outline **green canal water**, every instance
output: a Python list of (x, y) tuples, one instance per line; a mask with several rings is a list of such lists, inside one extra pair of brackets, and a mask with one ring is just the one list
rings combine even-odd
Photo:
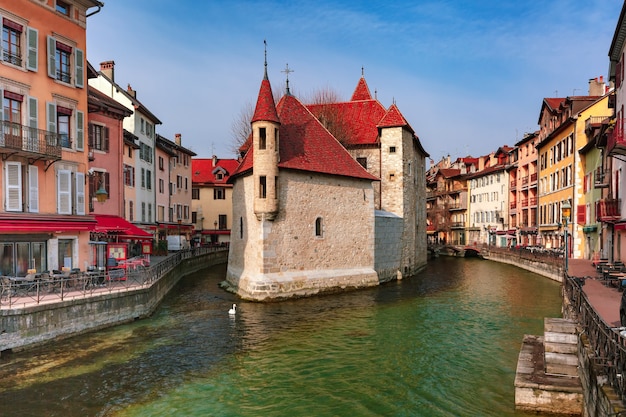
[[(511, 266), (475, 259), (440, 258), (430, 262), (426, 270), (416, 277), (361, 291), (269, 304), (240, 302), (217, 286), (225, 275), (225, 265), (185, 277), (151, 318), (48, 345), (39, 349), (13, 354), (0, 360), (0, 416), (13, 416), (365, 416), (527, 416), (514, 410), (514, 375), (523, 335), (543, 333), (543, 317), (560, 317), (560, 284)], [(234, 300), (238, 302), (238, 313), (233, 319), (226, 313)]]

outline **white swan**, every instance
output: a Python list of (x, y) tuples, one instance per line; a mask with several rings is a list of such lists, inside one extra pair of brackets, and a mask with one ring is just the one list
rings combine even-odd
[(233, 304), (231, 309), (229, 309), (228, 314), (231, 315), (235, 315), (236, 313), (236, 304)]

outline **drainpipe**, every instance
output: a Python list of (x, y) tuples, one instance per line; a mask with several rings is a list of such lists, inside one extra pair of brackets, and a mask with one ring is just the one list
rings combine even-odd
[(96, 10), (90, 13), (86, 14), (86, 18), (87, 18), (100, 12), (102, 7), (105, 5), (101, 2), (98, 2), (97, 7), (96, 5), (97, 9)]

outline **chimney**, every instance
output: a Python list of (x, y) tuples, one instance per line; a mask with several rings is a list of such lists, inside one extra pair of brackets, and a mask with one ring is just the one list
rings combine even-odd
[(215, 167), (217, 166), (217, 163), (218, 159), (216, 155), (213, 155), (212, 158), (212, 166)]
[(131, 85), (129, 83), (127, 86), (127, 90), (128, 94), (132, 96), (132, 97), (136, 99), (136, 91), (132, 89)]
[(605, 94), (606, 88), (604, 81), (603, 76), (598, 77), (600, 78), (597, 77), (593, 79), (589, 79), (589, 90), (588, 95), (591, 96), (601, 96)]
[(181, 146), (181, 135), (180, 133), (176, 133), (175, 136), (175, 141), (176, 145)]
[(100, 63), (100, 70), (104, 76), (105, 75), (108, 78), (113, 82), (115, 81), (114, 78), (114, 68), (115, 64), (114, 61), (105, 61)]

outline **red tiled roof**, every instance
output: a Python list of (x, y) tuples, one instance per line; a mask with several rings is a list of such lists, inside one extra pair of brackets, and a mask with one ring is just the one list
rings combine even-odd
[(336, 114), (338, 118), (345, 122), (343, 127), (347, 137), (346, 146), (377, 144), (379, 135), (377, 125), (386, 113), (386, 109), (376, 100), (365, 100), (315, 105), (308, 105), (307, 108), (315, 115), (321, 114), (326, 111)]
[(382, 120), (378, 123), (378, 127), (406, 127), (413, 133), (415, 133), (397, 107), (395, 103), (392, 104)]
[[(240, 163), (237, 159), (217, 159), (217, 165), (213, 167), (213, 158), (192, 158), (192, 183), (197, 184), (226, 184), (229, 176), (235, 172)], [(220, 167), (225, 171), (224, 176), (221, 180), (218, 180), (215, 175), (218, 171)]]
[(277, 114), (275, 105), (269, 80), (264, 78), (261, 85), (254, 113), (251, 122), (260, 121), (265, 121), (280, 122)]
[(460, 175), (461, 171), (460, 169), (456, 169), (446, 168), (444, 169), (440, 169), (439, 172), (444, 178), (448, 178)]
[(285, 95), (278, 104), (277, 109), (282, 123), (280, 129), (280, 157), (279, 168), (285, 168), (374, 180), (378, 180), (378, 178), (368, 173), (347, 151), (301, 102), (291, 95)]
[(361, 77), (355, 89), (351, 98), (351, 101), (370, 100), (372, 99), (370, 92), (364, 77)]

